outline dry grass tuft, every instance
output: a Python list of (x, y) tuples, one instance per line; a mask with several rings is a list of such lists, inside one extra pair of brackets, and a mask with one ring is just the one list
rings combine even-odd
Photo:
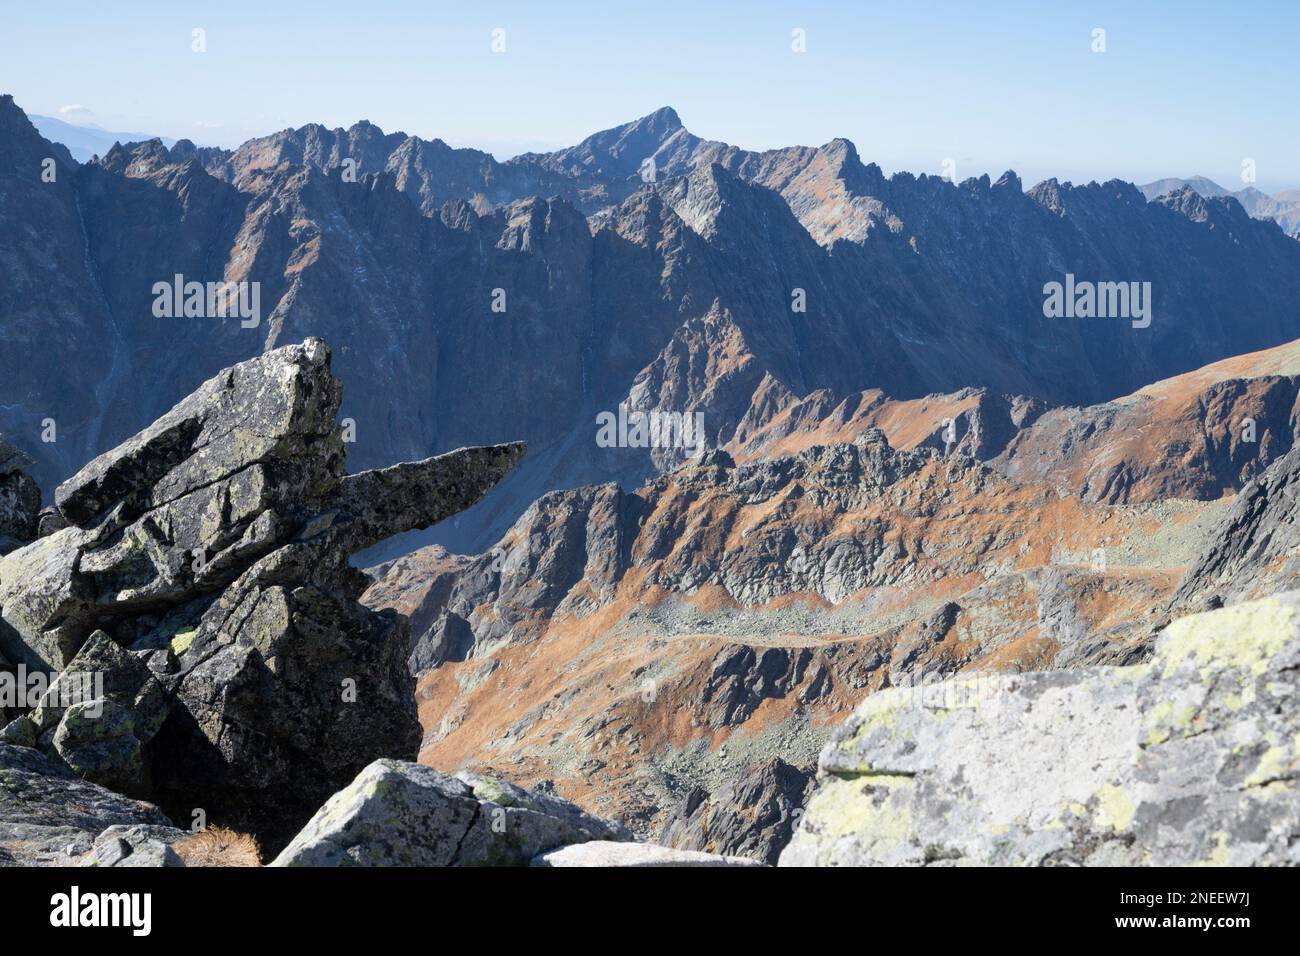
[(200, 831), (173, 845), (173, 849), (184, 861), (187, 867), (257, 867), (261, 865), (261, 850), (255, 837), (218, 826), (213, 826)]

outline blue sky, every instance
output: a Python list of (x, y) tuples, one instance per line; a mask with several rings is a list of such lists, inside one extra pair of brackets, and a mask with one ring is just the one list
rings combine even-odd
[[(1087, 3), (951, 2), (676, 2), (384, 2), (96, 2), (6, 4), (0, 43), (0, 92), (11, 92), (25, 110), (119, 130), (140, 130), (226, 146), (284, 127), (314, 122), (344, 127), (364, 117), (382, 127), (491, 150), (499, 156), (571, 144), (588, 134), (671, 104), (696, 134), (756, 149), (850, 137), (864, 158), (893, 171), (939, 172), (945, 158), (955, 159), (959, 177), (1014, 168), (1030, 183), (1049, 176), (1074, 180), (1202, 175), (1241, 189), (1241, 160), (1253, 158), (1263, 190), (1300, 186), (1300, 70), (1300, 4), (1168, 2)], [(207, 53), (191, 52), (191, 30), (206, 29)], [(806, 30), (807, 53), (791, 52), (791, 30)], [(1106, 53), (1091, 52), (1093, 29), (1106, 30)], [(491, 52), (492, 29), (505, 29), (506, 52)]]

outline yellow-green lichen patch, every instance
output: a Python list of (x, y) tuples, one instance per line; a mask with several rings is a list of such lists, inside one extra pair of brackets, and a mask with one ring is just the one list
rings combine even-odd
[(1205, 675), (1213, 671), (1233, 668), (1251, 676), (1259, 676), (1268, 670), (1270, 660), (1294, 637), (1298, 615), (1297, 608), (1274, 597), (1177, 620), (1168, 627), (1156, 650), (1156, 662), (1163, 665), (1163, 675), (1168, 678), (1183, 662), (1191, 661)]
[(1254, 770), (1244, 781), (1246, 786), (1261, 786), (1279, 779), (1294, 770), (1296, 761), (1293, 754), (1288, 753), (1287, 748), (1280, 746), (1270, 746), (1261, 756)]
[(1136, 807), (1130, 795), (1121, 787), (1108, 783), (1097, 790), (1097, 818), (1100, 825), (1119, 831), (1126, 831), (1132, 823), (1136, 811)]
[(858, 722), (852, 734), (844, 743), (850, 743), (858, 740), (874, 729), (886, 729), (895, 726), (899, 709), (906, 705), (908, 699), (906, 690), (891, 690), (869, 696), (859, 708), (855, 716)]
[(1190, 736), (1203, 729), (1204, 716), (1195, 706), (1187, 704), (1178, 707), (1171, 701), (1160, 701), (1148, 711), (1144, 722), (1147, 728), (1145, 742), (1147, 746), (1157, 745), (1168, 741), (1177, 730), (1179, 736)]
[(1224, 706), (1231, 712), (1236, 712), (1240, 710), (1248, 703), (1250, 703), (1254, 696), (1254, 691), (1253, 687), (1247, 687), (1244, 695), (1234, 693), (1230, 693), (1225, 696), (1223, 700)]
[(179, 656), (185, 653), (192, 644), (197, 632), (196, 628), (191, 627), (177, 631), (170, 641), (170, 646), (173, 654)]
[(821, 838), (833, 840), (842, 837), (851, 837), (874, 849), (873, 856), (882, 855), (890, 849), (906, 842), (911, 834), (913, 816), (905, 802), (905, 793), (912, 785), (911, 777), (882, 775), (867, 778), (853, 777), (826, 777), (808, 807), (805, 827), (815, 829)]
[(488, 776), (476, 775), (472, 784), (472, 789), (476, 798), (482, 802), (490, 802), (502, 806), (511, 806), (514, 802), (500, 780)]

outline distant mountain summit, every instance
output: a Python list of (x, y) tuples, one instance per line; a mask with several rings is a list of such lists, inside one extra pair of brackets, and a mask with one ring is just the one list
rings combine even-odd
[(1288, 235), (1300, 238), (1300, 190), (1290, 190), (1271, 195), (1249, 186), (1241, 190), (1233, 192), (1204, 177), (1195, 176), (1187, 179), (1165, 178), (1139, 187), (1148, 200), (1153, 200), (1161, 196), (1188, 188), (1207, 198), (1231, 197), (1237, 200), (1253, 218), (1275, 220)]
[(549, 153), (522, 154), (510, 162), (521, 165), (535, 164), (573, 177), (592, 176), (619, 180), (637, 176), (644, 160), (655, 158), (667, 143), (676, 141), (693, 150), (701, 141), (686, 131), (676, 111), (670, 107), (664, 107), (635, 121), (594, 134), (575, 146)]

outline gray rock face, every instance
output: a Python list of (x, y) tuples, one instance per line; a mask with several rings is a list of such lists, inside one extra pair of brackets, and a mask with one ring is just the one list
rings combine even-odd
[(41, 705), (22, 719), (29, 722), (37, 744), (85, 779), (134, 796), (147, 796), (151, 791), (149, 745), (167, 717), (168, 705), (163, 687), (143, 661), (100, 631), (95, 631), (54, 682)]
[(155, 805), (129, 799), (100, 786), (77, 778), (73, 773), (34, 749), (0, 743), (0, 865), (67, 865), (93, 849), (97, 836), (112, 826), (143, 826), (170, 827), (171, 822)]
[(1185, 612), (1208, 606), (1233, 603), (1300, 586), (1300, 453), (1298, 445), (1238, 493), (1227, 511), (1187, 570), (1170, 602), (1174, 609)]
[(707, 714), (709, 726), (717, 728), (741, 724), (752, 715), (764, 699), (784, 697), (798, 686), (811, 671), (815, 676), (802, 693), (802, 700), (813, 700), (825, 687), (825, 682), (816, 678), (816, 670), (823, 666), (818, 654), (807, 648), (756, 648), (741, 644), (726, 644), (716, 655), (708, 678), (699, 695), (699, 703)]
[(743, 857), (721, 855), (690, 850), (675, 849), (649, 844), (594, 841), (562, 848), (539, 855), (530, 864), (535, 867), (564, 868), (583, 867), (751, 867), (764, 865), (756, 861)]
[(791, 838), (812, 775), (777, 758), (748, 768), (739, 778), (710, 795), (694, 789), (659, 838), (663, 846), (676, 849), (742, 857), (773, 865)]
[[(313, 338), (298, 346), (291, 346), (235, 366), (214, 376), (141, 433), (92, 461), (55, 491), (59, 511), (70, 521), (85, 528), (112, 509), (122, 509), (120, 521), (179, 500), (201, 488), (210, 488), (252, 468), (267, 481), (238, 488), (244, 492), (262, 492), (276, 502), (310, 500), (328, 491), (342, 476), (344, 455), (335, 420), (341, 399), (341, 387), (329, 371), (330, 352), (322, 341)], [(193, 528), (199, 535), (212, 528)]]
[(103, 684), (95, 699), (40, 706), (17, 729), (82, 776), (157, 802), (184, 821), (200, 810), (208, 819), (259, 835), (272, 849), (283, 845), (329, 796), (378, 756), (413, 756), (421, 738), (405, 659), (411, 644), (406, 619), (394, 612), (373, 613), (355, 601), (368, 581), (348, 564), (350, 555), (399, 532), (426, 527), (474, 503), (521, 458), (522, 445), (467, 449), (378, 471), (345, 475), (343, 434), (335, 424), (342, 396), (325, 343), (312, 338), (234, 366), (212, 378), (146, 430), (90, 463), (55, 492), (64, 526), (0, 559), (0, 648), (8, 658), (34, 668), (95, 675)]
[(591, 840), (625, 840), (630, 837), (622, 827), (592, 816), (568, 802), (549, 795), (527, 791), (493, 778), (468, 773), (452, 777), (419, 764), (380, 759), (365, 769), (352, 784), (333, 796), (270, 865), (275, 866), (436, 866), (525, 865), (537, 855), (560, 846)]
[(0, 567), (0, 602), (5, 620), (21, 635), (28, 662), (62, 670), (94, 627), (178, 605), (227, 585), (249, 563), (288, 539), (342, 479), (344, 451), (334, 423), (342, 392), (329, 370), (329, 349), (317, 339), (240, 364), (212, 378), (145, 431), (91, 462), (55, 492), (59, 510), (72, 525), (6, 557)]
[(1300, 593), (1290, 593), (1176, 621), (1167, 629), (1148, 665), (971, 678), (871, 695), (836, 733), (820, 757), (821, 776), (797, 834), (780, 858), (780, 865), (1191, 865), (1294, 865), (1300, 862), (1300, 712), (1292, 679), (1300, 661)]
[(975, 397), (975, 403), (952, 419), (951, 424), (941, 421), (919, 447), (931, 447), (948, 454), (963, 454), (981, 461), (987, 461), (999, 455), (1019, 432), (1033, 423), (1044, 410), (1044, 403), (1035, 399), (1019, 396), (996, 395), (987, 390), (965, 389), (955, 395)]
[(24, 470), (32, 463), (23, 454), (0, 437), (0, 555), (34, 539), (37, 533), (40, 508), (40, 491), (36, 483)]

